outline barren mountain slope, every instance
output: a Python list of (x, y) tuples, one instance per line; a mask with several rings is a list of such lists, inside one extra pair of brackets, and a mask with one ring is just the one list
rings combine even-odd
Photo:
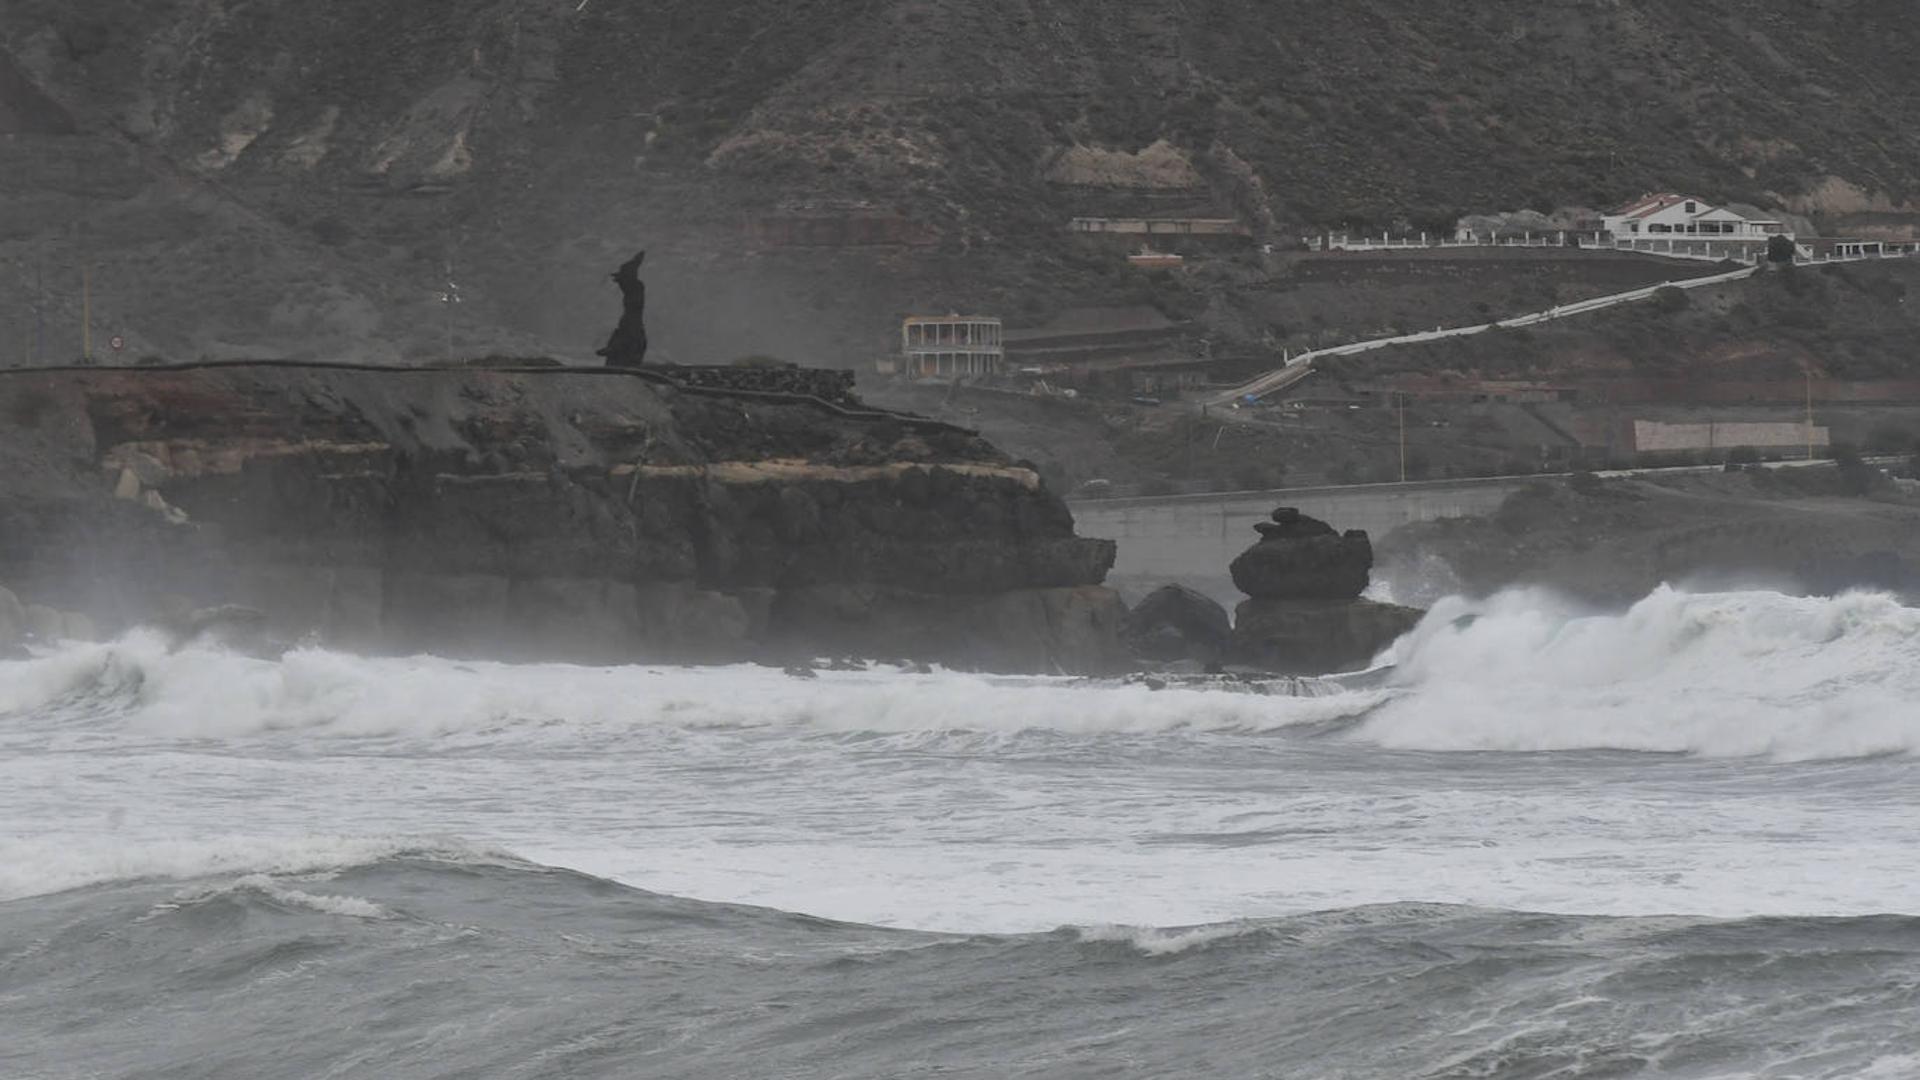
[[(33, 275), (47, 281), (46, 322), (76, 322), (78, 263), (96, 264), (103, 315), (141, 351), (198, 354), (421, 356), (445, 353), (449, 305), (457, 351), (542, 348), (583, 356), (612, 318), (603, 272), (639, 242), (652, 246), (661, 356), (698, 361), (763, 350), (825, 363), (862, 360), (902, 309), (982, 305), (1012, 313), (1128, 289), (1125, 273), (1071, 249), (1060, 226), (1073, 212), (1232, 211), (1281, 241), (1316, 225), (1438, 226), (1460, 211), (1603, 204), (1649, 188), (1682, 188), (1880, 227), (1905, 228), (1920, 181), (1920, 139), (1904, 121), (1920, 103), (1920, 14), (1896, 0), (1485, 0), (1471, 4), (1297, 0), (906, 0), (689, 2), (448, 0), (431, 6), (370, 0), (0, 0), (0, 290), (0, 356), (33, 338)], [(846, 220), (867, 218), (882, 246), (765, 247), (784, 219)], [(449, 262), (462, 303), (443, 304)]]

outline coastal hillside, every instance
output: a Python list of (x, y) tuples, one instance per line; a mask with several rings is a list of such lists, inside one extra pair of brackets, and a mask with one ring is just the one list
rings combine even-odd
[(1905, 121), (1920, 104), (1920, 18), (1891, 0), (1568, 0), (1437, 5), (1405, 0), (1171, 0), (1115, 6), (1084, 0), (877, 0), (740, 3), (452, 0), (443, 4), (182, 0), (0, 0), (0, 354), (8, 363), (73, 358), (84, 304), (101, 338), (120, 336), (127, 358), (322, 357), (394, 362), (497, 351), (587, 356), (615, 313), (603, 274), (638, 246), (650, 246), (659, 358), (696, 363), (763, 351), (814, 364), (861, 364), (885, 346), (887, 328), (904, 311), (972, 307), (1035, 320), (1063, 306), (1120, 300), (1202, 312), (1246, 283), (1156, 280), (1069, 241), (1073, 215), (1227, 216), (1281, 248), (1318, 229), (1447, 229), (1461, 213), (1600, 207), (1654, 188), (1773, 207), (1830, 229), (1902, 234), (1919, 222), (1920, 138)]

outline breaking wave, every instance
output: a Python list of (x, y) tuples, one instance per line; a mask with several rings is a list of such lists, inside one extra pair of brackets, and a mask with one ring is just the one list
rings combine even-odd
[(1446, 600), (1383, 657), (1392, 675), (1361, 690), (1330, 684), (1317, 696), (1279, 696), (883, 668), (796, 679), (769, 668), (587, 667), (456, 662), (432, 657), (369, 658), (304, 648), (267, 661), (204, 648), (170, 652), (160, 638), (141, 634), (0, 665), (0, 738), (217, 740), (242, 738), (417, 739), (448, 745), (550, 742), (558, 736), (612, 738), (645, 729), (752, 729), (846, 736), (1088, 737), (1226, 731), (1346, 738), (1404, 751), (1512, 751), (1621, 750), (1801, 761), (1912, 753), (1920, 741), (1920, 612), (1876, 593), (1802, 599), (1769, 592), (1691, 593), (1663, 587), (1623, 614), (1587, 611), (1547, 592), (1514, 590), (1485, 601)]
[(1798, 598), (1770, 592), (1690, 593), (1663, 587), (1623, 613), (1593, 613), (1543, 591), (1513, 591), (1479, 603), (1445, 600), (1390, 653), (1400, 694), (1367, 718), (1357, 736), (1390, 748), (1444, 751), (1543, 751), (1601, 749), (1801, 761), (1913, 753), (1920, 743), (1920, 612), (1882, 594), (1856, 593), (1829, 598)]

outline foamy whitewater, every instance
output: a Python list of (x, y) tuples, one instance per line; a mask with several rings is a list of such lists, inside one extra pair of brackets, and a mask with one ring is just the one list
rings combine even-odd
[(1874, 594), (1824, 598), (1660, 590), (1623, 614), (1583, 611), (1543, 592), (1444, 603), (1382, 659), (1392, 672), (1298, 697), (880, 669), (797, 679), (771, 669), (588, 668), (362, 658), (308, 649), (265, 661), (133, 635), (0, 666), (0, 1076), (1282, 1076), (1917, 1076), (1920, 1065), (1920, 612)]

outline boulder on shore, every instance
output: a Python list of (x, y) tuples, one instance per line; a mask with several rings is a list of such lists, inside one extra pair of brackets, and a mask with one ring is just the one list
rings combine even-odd
[(1364, 669), (1382, 651), (1417, 625), (1425, 613), (1417, 609), (1365, 600), (1331, 601), (1278, 601), (1255, 598), (1238, 605), (1230, 660), (1234, 663), (1284, 675), (1330, 674)]
[(1251, 598), (1238, 606), (1227, 658), (1232, 663), (1290, 675), (1325, 674), (1362, 669), (1380, 652), (1416, 625), (1423, 611), (1360, 599), (1369, 584), (1373, 555), (1369, 534), (1356, 529), (1340, 534), (1332, 527), (1289, 507), (1274, 511), (1271, 522), (1255, 526), (1262, 539), (1232, 563), (1231, 572), (1236, 585)]
[(1232, 625), (1224, 606), (1193, 589), (1177, 585), (1170, 585), (1155, 591), (1129, 612), (1122, 624), (1121, 635), (1134, 656), (1142, 660), (1160, 662), (1194, 661), (1213, 663), (1224, 659), (1231, 641)]

